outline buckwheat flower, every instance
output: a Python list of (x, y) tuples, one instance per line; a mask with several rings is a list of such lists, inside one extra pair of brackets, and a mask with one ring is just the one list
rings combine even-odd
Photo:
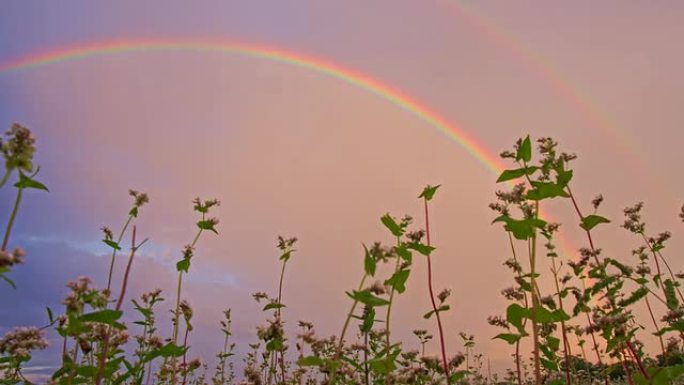
[(262, 292), (259, 292), (252, 294), (252, 296), (257, 302), (260, 302), (261, 300), (268, 299), (268, 295), (266, 293)]
[(504, 159), (513, 159), (517, 156), (516, 155), (514, 152), (510, 151), (507, 150), (500, 153), (499, 156)]
[(10, 331), (0, 339), (0, 353), (5, 354), (19, 358), (25, 358), (34, 350), (41, 350), (46, 348), (48, 344), (40, 329), (33, 327), (19, 327)]
[(553, 298), (553, 296), (549, 295), (550, 296), (542, 297), (540, 300), (540, 302), (548, 307), (552, 310), (553, 310), (556, 308), (556, 304)]
[(560, 226), (560, 224), (558, 223), (548, 223), (545, 229), (551, 234), (557, 232)]
[(193, 311), (188, 301), (186, 300), (182, 300), (179, 305), (180, 310), (183, 315), (186, 322), (190, 321), (193, 315)]
[(137, 209), (138, 208), (142, 207), (144, 204), (149, 202), (149, 198), (147, 194), (145, 193), (141, 193), (135, 190), (130, 189), (128, 194), (134, 198), (134, 205)]
[[(462, 364), (465, 360), (465, 356), (461, 353), (457, 353), (450, 359), (449, 364), (448, 364), (450, 368), (456, 368)], [(441, 368), (441, 367), (438, 363), (438, 367)]]
[(296, 237), (288, 238), (287, 239), (281, 236), (278, 236), (278, 244), (277, 246), (280, 250), (285, 251), (290, 250), (297, 241), (298, 240)]
[(510, 326), (507, 320), (500, 316), (489, 316), (487, 320), (490, 325), (500, 327), (506, 329), (510, 329)]
[(372, 293), (376, 295), (382, 295), (387, 293), (385, 286), (379, 281), (377, 281), (373, 283), (374, 284), (367, 289)]
[(595, 212), (604, 200), (604, 197), (600, 194), (599, 193), (592, 201), (592, 207), (593, 205)]
[(0, 268), (8, 268), (18, 264), (23, 264), (24, 260), (25, 253), (23, 249), (19, 248), (15, 248), (13, 252), (4, 251), (0, 251)]
[(113, 234), (112, 230), (108, 227), (107, 226), (103, 226), (101, 229), (105, 237), (105, 240), (112, 240), (113, 238)]
[(182, 254), (184, 259), (188, 259), (192, 258), (194, 249), (193, 248), (191, 245), (187, 245), (183, 247)]
[(561, 153), (559, 157), (561, 160), (567, 163), (577, 158), (577, 155), (573, 153), (570, 154), (566, 153)]
[(35, 138), (29, 129), (15, 122), (5, 134), (7, 136), (6, 141), (0, 141), (0, 149), (5, 159), (5, 166), (7, 170), (19, 169), (20, 171), (29, 172), (33, 171), (33, 166), (32, 161), (35, 150)]
[(440, 304), (445, 302), (447, 299), (451, 294), (451, 290), (449, 289), (444, 289), (438, 294), (438, 298), (440, 302)]
[(193, 371), (197, 369), (202, 365), (201, 360), (200, 358), (193, 358), (188, 364), (188, 369), (189, 371)]
[(427, 335), (427, 330), (423, 329), (415, 329), (414, 331), (413, 329), (413, 334), (417, 336), (419, 339)]
[(162, 291), (161, 289), (157, 288), (149, 292), (143, 293), (141, 296), (141, 300), (142, 300), (144, 304), (150, 304), (157, 301)]
[(521, 292), (519, 288), (510, 287), (505, 289), (504, 288), (501, 292), (501, 293), (506, 299), (513, 300), (521, 300), (524, 298), (524, 294)]
[(520, 272), (522, 271), (522, 267), (521, 266), (515, 259), (512, 258), (505, 260), (504, 265), (506, 266), (515, 272)]
[(419, 230), (411, 232), (410, 232), (406, 234), (407, 238), (413, 243), (420, 243), (422, 239), (425, 235), (425, 231), (423, 230)]

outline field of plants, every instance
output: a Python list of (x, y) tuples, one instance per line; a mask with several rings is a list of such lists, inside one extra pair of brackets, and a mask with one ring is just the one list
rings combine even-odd
[[(300, 315), (289, 314), (282, 295), (289, 261), (297, 255), (297, 238), (277, 237), (273, 263), (281, 266), (277, 293), (253, 293), (269, 320), (264, 325), (254, 325), (257, 341), (246, 356), (236, 356), (231, 327), (231, 308), (216, 323), (224, 338), (214, 357), (195, 358), (187, 341), (193, 330), (193, 307), (184, 297), (184, 286), (205, 238), (219, 236), (220, 220), (212, 215), (219, 200), (197, 198), (187, 207), (197, 213), (196, 232), (188, 235), (187, 245), (178, 251), (176, 285), (131, 298), (127, 291), (138, 251), (146, 246), (147, 238), (136, 230), (136, 220), (143, 215), (149, 199), (146, 193), (130, 190), (130, 210), (122, 214), (123, 222), (114, 229), (102, 227), (102, 241), (111, 251), (107, 277), (73, 277), (61, 309), (46, 309), (46, 324), (17, 327), (0, 338), (0, 384), (41, 383), (25, 372), (32, 364), (32, 354), (47, 347), (47, 335), (59, 337), (61, 355), (53, 359), (58, 368), (46, 382), (50, 384), (145, 384), (193, 385), (380, 384), (597, 384), (662, 385), (676, 383), (684, 372), (684, 298), (681, 285), (684, 273), (674, 270), (666, 249), (671, 233), (651, 233), (642, 218), (642, 202), (624, 209), (624, 218), (606, 218), (600, 214), (602, 195), (583, 203), (573, 193), (573, 153), (563, 152), (552, 138), (517, 139), (512, 149), (500, 154), (511, 166), (501, 173), (493, 189), (495, 200), (491, 205), (493, 225), (501, 228), (501, 242), (510, 243), (510, 258), (501, 261), (510, 271), (510, 286), (500, 291), (510, 304), (487, 319), (501, 349), (511, 352), (510, 368), (503, 374), (492, 374), (483, 355), (474, 353), (475, 337), (461, 332), (461, 346), (447, 346), (442, 316), (450, 310), (450, 291), (437, 289), (446, 283), (434, 282), (430, 222), (431, 201), (439, 195), (439, 185), (428, 185), (417, 195), (425, 210), (420, 218), (387, 214), (379, 220), (394, 240), (393, 244), (365, 244), (358, 257), (358, 286), (347, 291), (348, 308), (339, 310), (341, 330), (333, 336), (318, 335), (313, 324), (300, 321), (296, 335), (285, 333), (284, 322), (294, 323)], [(14, 286), (12, 271), (17, 264), (31, 263), (31, 258), (11, 238), (28, 190), (48, 191), (48, 187), (41, 183), (34, 136), (28, 128), (13, 123), (0, 142), (5, 169), (0, 188), (17, 190), (14, 201), (2, 203), (9, 207), (0, 254), (0, 284)], [(416, 341), (400, 341), (395, 337), (393, 312), (397, 297), (406, 292), (408, 280), (428, 288), (430, 311), (422, 316), (433, 324), (432, 330), (414, 330)], [(563, 201), (574, 210), (577, 220), (562, 227), (583, 232), (585, 241), (578, 258), (564, 255), (557, 248), (560, 224), (552, 222), (542, 209), (551, 200)], [(595, 241), (594, 230), (611, 222), (622, 223), (625, 237), (635, 237), (642, 244), (628, 256), (609, 257)], [(427, 276), (412, 275), (413, 265), (427, 264)], [(171, 311), (172, 324), (161, 324), (159, 314)], [(437, 356), (426, 354), (426, 344), (436, 346)], [(636, 307), (645, 305), (648, 310), (644, 318)], [(130, 303), (136, 313), (123, 315)], [(684, 222), (684, 206), (678, 214)], [(29, 199), (41, 199), (36, 192)]]

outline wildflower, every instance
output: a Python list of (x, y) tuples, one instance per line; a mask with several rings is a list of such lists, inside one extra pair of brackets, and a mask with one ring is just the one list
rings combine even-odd
[(10, 331), (0, 339), (0, 353), (9, 355), (18, 358), (27, 358), (32, 350), (41, 350), (47, 348), (47, 342), (43, 335), (43, 333), (40, 329), (33, 327), (19, 327)]
[(376, 295), (382, 295), (386, 293), (386, 289), (383, 284), (382, 284), (378, 281), (377, 281), (373, 283), (373, 284), (368, 290), (372, 293)]
[(31, 172), (33, 169), (32, 159), (35, 151), (35, 138), (29, 129), (15, 122), (5, 134), (7, 137), (5, 141), (0, 140), (0, 149), (5, 159), (5, 166), (8, 171), (15, 169), (26, 172)]
[(451, 290), (449, 289), (444, 289), (438, 294), (438, 298), (440, 301), (440, 303), (444, 303), (446, 300), (451, 294)]
[(104, 234), (105, 238), (105, 240), (112, 240), (113, 238), (113, 234), (112, 230), (108, 227), (107, 226), (103, 226), (101, 229), (101, 230)]
[(162, 290), (158, 288), (149, 292), (143, 293), (141, 296), (141, 300), (146, 304), (151, 304), (155, 302), (157, 302), (162, 291)]
[(548, 307), (553, 310), (556, 308), (556, 304), (552, 296), (550, 294), (549, 296), (543, 297), (540, 300), (540, 302)]
[(493, 326), (497, 326), (506, 329), (510, 329), (510, 326), (507, 320), (500, 316), (489, 316), (487, 320), (489, 324)]
[(643, 207), (643, 202), (639, 202), (633, 206), (625, 208), (623, 211), (626, 219), (622, 227), (636, 234), (643, 234), (645, 230), (645, 224), (641, 220), (641, 216), (640, 212)]
[(592, 207), (593, 205), (595, 212), (603, 201), (604, 199), (604, 197), (600, 194), (598, 194), (592, 201)]
[(278, 236), (278, 246), (277, 246), (280, 250), (285, 251), (290, 250), (297, 241), (298, 240), (296, 237), (288, 238), (286, 239), (281, 236)]
[(134, 198), (134, 207), (139, 208), (143, 206), (144, 204), (149, 202), (149, 198), (147, 194), (145, 193), (141, 193), (135, 190), (130, 189), (128, 194)]
[(180, 310), (186, 322), (190, 321), (193, 315), (193, 311), (188, 301), (186, 300), (182, 300), (179, 305)]
[(8, 268), (13, 266), (17, 264), (23, 264), (24, 260), (25, 253), (23, 249), (19, 248), (15, 248), (13, 252), (4, 251), (0, 251), (0, 269), (4, 268)]
[(220, 201), (214, 199), (202, 201), (199, 197), (198, 197), (193, 200), (194, 208), (197, 211), (206, 214), (209, 210), (212, 207), (220, 205)]
[(501, 293), (506, 299), (511, 300), (521, 300), (524, 298), (524, 294), (522, 292), (519, 288), (510, 287), (501, 291)]
[(252, 294), (252, 296), (257, 302), (259, 302), (264, 299), (268, 299), (268, 295), (266, 293), (262, 292), (259, 292)]
[(406, 234), (407, 238), (413, 243), (420, 243), (422, 239), (425, 235), (425, 231), (423, 230), (420, 230), (416, 231), (410, 232)]

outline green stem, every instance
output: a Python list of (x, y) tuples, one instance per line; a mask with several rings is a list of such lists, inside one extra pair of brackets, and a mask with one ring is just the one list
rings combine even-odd
[[(111, 286), (113, 275), (115, 260), (117, 249), (114, 248), (112, 253), (109, 270), (108, 275), (107, 291), (109, 292), (111, 290)], [(133, 217), (132, 215), (129, 215), (119, 235), (117, 241), (119, 245), (122, 240), (126, 230), (131, 221)]]
[(18, 189), (15, 201), (6, 229), (3, 241), (1, 250), (6, 251), (11, 231), (18, 212), (18, 209), (22, 198), (23, 192), (23, 188), (18, 188)]

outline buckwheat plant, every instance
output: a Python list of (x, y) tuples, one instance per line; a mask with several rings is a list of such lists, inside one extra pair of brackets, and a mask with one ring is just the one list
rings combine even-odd
[(13, 251), (8, 251), (10, 236), (18, 213), (24, 190), (33, 189), (48, 191), (47, 187), (35, 179), (40, 169), (39, 167), (34, 168), (33, 158), (36, 150), (35, 145), (35, 138), (29, 129), (15, 122), (6, 133), (4, 138), (0, 137), (0, 148), (5, 164), (5, 172), (0, 181), (0, 189), (16, 172), (18, 179), (14, 186), (17, 190), (15, 199), (8, 222), (5, 228), (2, 244), (0, 248), (0, 278), (15, 288), (14, 282), (6, 275), (14, 265), (23, 263), (24, 251), (17, 246)]

